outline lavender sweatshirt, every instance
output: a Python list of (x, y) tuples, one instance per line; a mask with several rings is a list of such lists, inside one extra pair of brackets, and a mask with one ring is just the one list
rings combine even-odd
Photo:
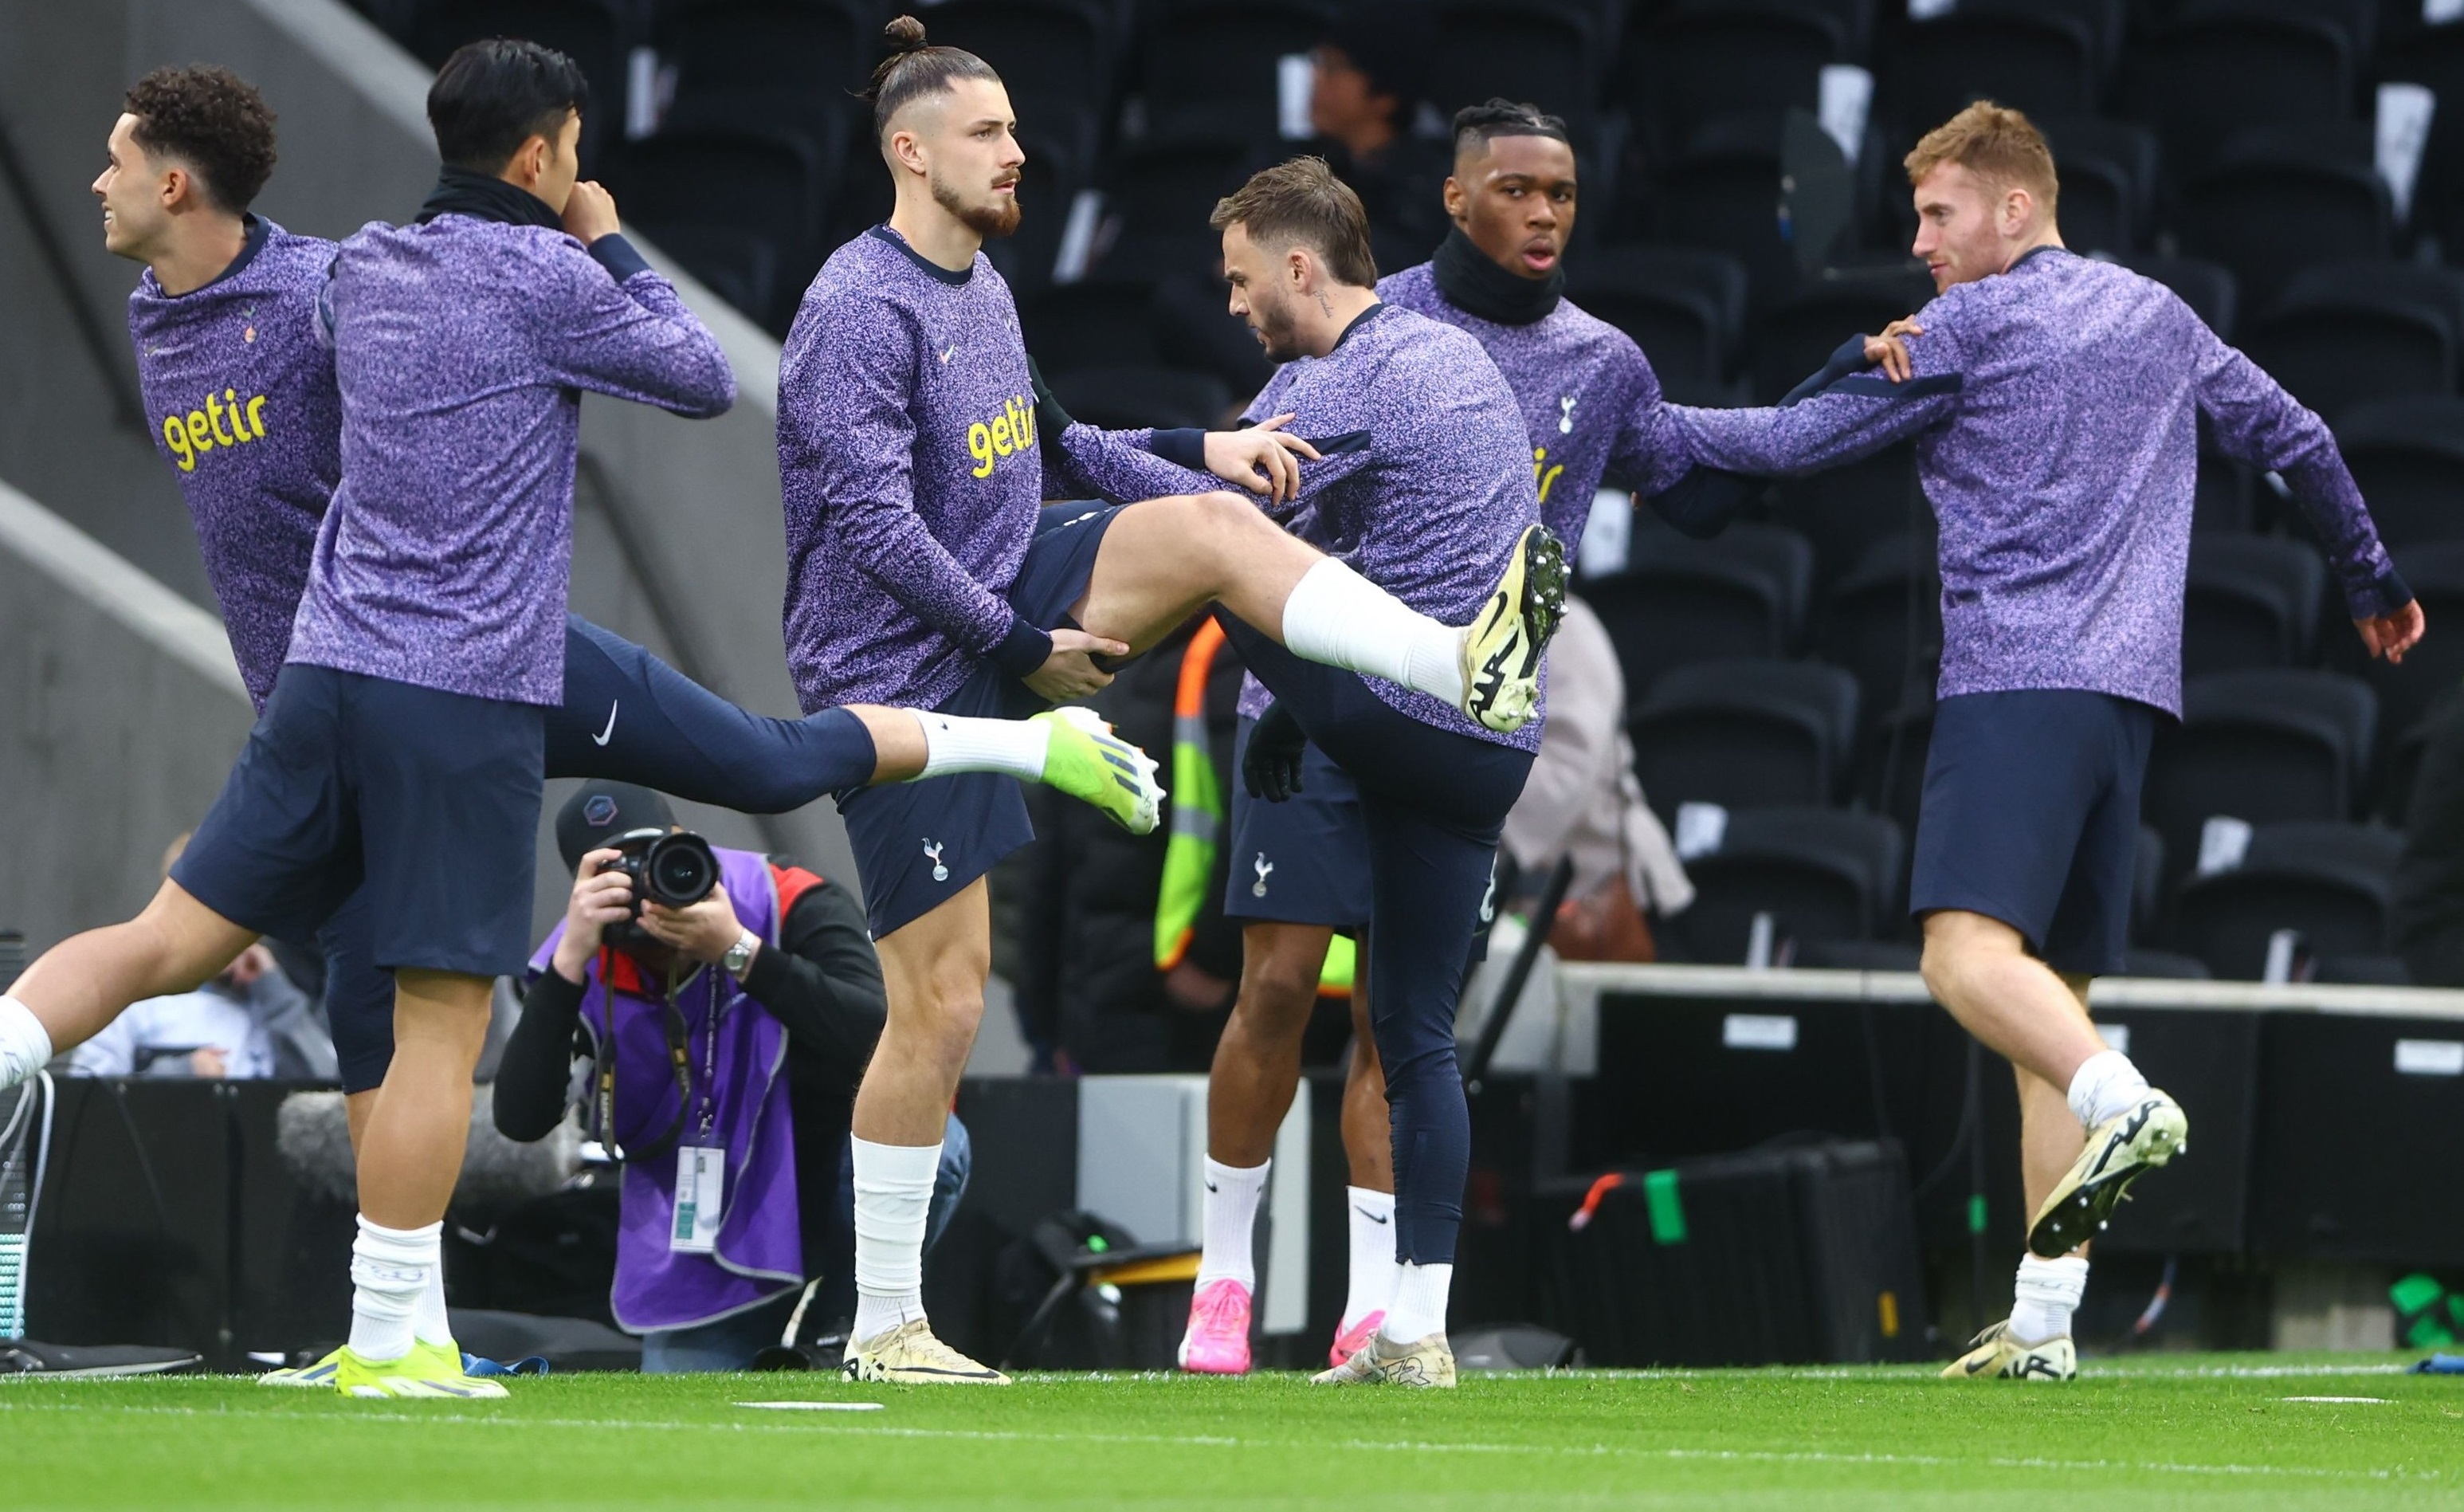
[(1949, 288), (1917, 315), (1925, 334), (1907, 341), (1915, 370), (1906, 383), (1858, 372), (1784, 410), (1664, 410), (1673, 443), (1705, 465), (1762, 475), (1798, 475), (1843, 463), (1913, 434), (1923, 485), (1939, 520), (1944, 638), (1938, 696), (2036, 688), (2094, 690), (2180, 713), (2182, 614), (2197, 450), (2196, 417), (2207, 414), (2216, 445), (2235, 461), (2278, 472), (2316, 527), (2355, 618), (2392, 612), (2411, 597), (2395, 575), (2324, 423), (2207, 327), (2171, 291), (2126, 269), (2043, 248), (2000, 275)]
[(964, 274), (927, 261), (886, 227), (877, 227), (836, 251), (805, 292), (781, 364), (778, 438), (789, 561), (784, 618), (787, 657), (804, 709), (859, 701), (930, 708), (952, 697), (984, 660), (1016, 677), (1035, 671), (1050, 653), (1049, 634), (1021, 620), (1006, 600), (1035, 528), (1044, 491), (1032, 390), (1016, 310), (1006, 285), (980, 252)]
[(561, 703), (580, 391), (598, 391), (700, 418), (723, 412), (736, 399), (736, 382), (716, 343), (664, 280), (615, 236), (587, 249), (561, 232), (447, 213), (420, 226), (369, 225), (341, 244), (326, 295), (342, 411), (342, 478), (319, 536), (289, 659), (481, 698), (552, 705)]
[[(1416, 610), (1448, 624), (1465, 625), (1504, 573), (1519, 537), (1540, 513), (1522, 410), (1496, 367), (1471, 336), (1406, 309), (1380, 303), (1354, 321), (1326, 357), (1299, 359), (1280, 368), (1244, 413), (1250, 423), (1288, 411), (1296, 415), (1288, 429), (1317, 444), (1325, 459), (1303, 463), (1299, 499), (1268, 509), (1291, 532), (1342, 561)], [(1152, 431), (1107, 432), (1073, 424), (1059, 440), (1080, 482), (1108, 499), (1126, 500), (1219, 489), (1218, 479), (1154, 454)], [(1425, 724), (1526, 750), (1537, 750), (1542, 720), (1506, 736), (1487, 730), (1440, 700), (1371, 676), (1362, 679), (1382, 701)], [(1243, 713), (1261, 713), (1268, 700), (1252, 679), (1243, 690)]]
[(165, 295), (151, 269), (144, 270), (129, 299), (129, 327), (147, 420), (187, 502), (244, 684), (260, 710), (287, 654), (320, 521), (341, 473), (339, 400), (330, 351), (315, 337), (315, 305), (336, 250), (333, 242), (290, 233), (272, 221), (251, 216), (244, 251), (216, 280), (179, 297)]
[(1376, 285), (1381, 300), (1465, 331), (1480, 343), (1517, 397), (1527, 432), (1542, 520), (1565, 542), (1570, 560), (1581, 542), (1595, 497), (1604, 478), (1641, 497), (1662, 493), (1684, 476), (1692, 462), (1683, 450), (1670, 446), (1660, 418), (1664, 397), (1657, 375), (1633, 339), (1562, 298), (1549, 315), (1528, 324), (1500, 323), (1470, 314), (1445, 299), (1436, 280), (1434, 264), (1423, 263), (1392, 275)]

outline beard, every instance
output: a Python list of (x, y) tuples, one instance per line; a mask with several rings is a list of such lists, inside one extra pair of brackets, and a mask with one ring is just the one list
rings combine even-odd
[(1278, 366), (1291, 362), (1303, 355), (1297, 326), (1289, 305), (1280, 301), (1272, 303), (1253, 302), (1254, 331), (1268, 361)]
[(987, 239), (1005, 237), (1015, 233), (1021, 223), (1023, 209), (1015, 193), (989, 204), (962, 202), (958, 190), (936, 177), (930, 186), (935, 202), (977, 234)]

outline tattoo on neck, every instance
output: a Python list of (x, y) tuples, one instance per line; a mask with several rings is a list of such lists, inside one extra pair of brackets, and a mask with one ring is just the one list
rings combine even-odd
[(1333, 313), (1331, 300), (1322, 291), (1315, 296), (1325, 318), (1331, 320)]

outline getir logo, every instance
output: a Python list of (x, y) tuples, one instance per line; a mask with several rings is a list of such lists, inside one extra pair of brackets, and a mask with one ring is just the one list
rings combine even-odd
[(998, 460), (1034, 445), (1037, 440), (1033, 408), (1026, 400), (1013, 395), (1005, 404), (1003, 410), (988, 423), (979, 421), (968, 428), (967, 448), (977, 464), (972, 470), (973, 478), (989, 478)]
[(162, 425), (163, 436), (182, 472), (194, 472), (199, 454), (263, 438), (266, 434), (263, 418), (267, 396), (260, 394), (242, 402), (228, 387), (219, 397), (209, 391), (202, 409), (165, 415)]

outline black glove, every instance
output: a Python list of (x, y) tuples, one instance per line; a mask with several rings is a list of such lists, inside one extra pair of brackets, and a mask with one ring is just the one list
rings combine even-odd
[(1302, 760), (1308, 738), (1296, 719), (1278, 701), (1258, 718), (1249, 736), (1243, 761), (1243, 779), (1251, 797), (1279, 804), (1303, 789)]
[(1031, 389), (1035, 403), (1037, 427), (1040, 436), (1055, 440), (1074, 422), (1050, 389), (1031, 354), (1028, 361)]

